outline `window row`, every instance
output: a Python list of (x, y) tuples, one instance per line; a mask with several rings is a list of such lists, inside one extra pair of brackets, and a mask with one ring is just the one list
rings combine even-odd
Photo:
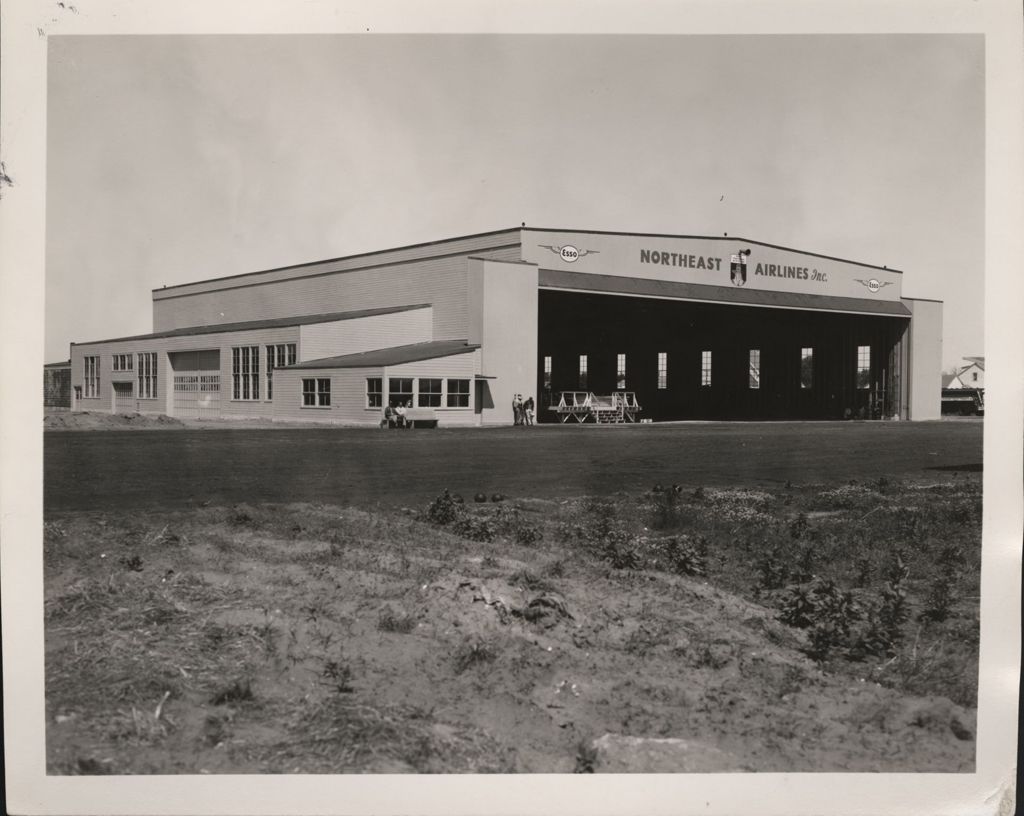
[[(144, 399), (152, 399), (157, 397), (157, 352), (152, 352), (138, 353), (138, 397)], [(100, 357), (96, 355), (84, 357), (83, 386), (82, 397), (87, 398), (98, 398), (100, 393)], [(113, 355), (113, 370), (116, 372), (133, 371), (133, 356), (129, 353)]]
[[(433, 407), (464, 408), (470, 407), (470, 379), (418, 378), (388, 378), (387, 404), (393, 407)], [(383, 378), (366, 378), (366, 408), (382, 408), (384, 404)]]
[[(871, 381), (871, 346), (857, 346), (857, 389), (869, 389)], [(803, 347), (800, 352), (800, 389), (809, 389), (813, 387), (814, 347)], [(761, 381), (761, 349), (748, 349), (748, 388), (759, 389)], [(701, 355), (700, 381), (701, 387), (710, 387), (712, 383), (712, 350), (702, 350)], [(657, 389), (662, 390), (667, 389), (668, 367), (668, 354), (660, 351), (657, 355)], [(616, 390), (625, 390), (627, 386), (626, 367), (626, 354), (616, 354)], [(588, 389), (588, 355), (580, 355), (578, 359), (578, 389)], [(543, 385), (546, 390), (552, 388), (552, 356), (544, 356), (543, 361)]]

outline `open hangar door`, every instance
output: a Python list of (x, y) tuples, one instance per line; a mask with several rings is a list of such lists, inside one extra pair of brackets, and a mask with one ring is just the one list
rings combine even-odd
[(201, 350), (203, 351), (172, 352), (168, 354), (173, 378), (173, 400), (172, 404), (173, 416), (181, 418), (215, 418), (221, 416), (220, 355), (219, 350)]
[(557, 421), (557, 415), (545, 406), (557, 402), (561, 391), (588, 391), (601, 396), (623, 390), (634, 392), (641, 407), (640, 418), (659, 420), (798, 420), (891, 417), (902, 413), (901, 341), (909, 321), (904, 317), (751, 306), (560, 291), (541, 290), (539, 301), (538, 388), (541, 421)]

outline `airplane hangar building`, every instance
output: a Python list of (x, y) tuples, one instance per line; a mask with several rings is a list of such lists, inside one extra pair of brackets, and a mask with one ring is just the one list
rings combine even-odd
[(780, 247), (746, 239), (558, 230), (523, 227), (163, 288), (153, 292), (153, 334), (71, 345), (73, 409), (159, 413), (182, 417), (255, 417), (377, 425), (384, 405), (405, 403), (447, 425), (510, 423), (514, 394), (535, 395), (542, 422), (569, 418), (553, 408), (597, 395), (627, 394), (639, 408), (635, 419), (806, 419), (871, 418), (934, 419), (940, 415), (941, 301), (902, 297), (902, 274), (895, 270)]

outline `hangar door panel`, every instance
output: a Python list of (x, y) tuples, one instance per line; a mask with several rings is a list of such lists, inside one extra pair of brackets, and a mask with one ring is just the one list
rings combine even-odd
[(213, 418), (221, 416), (220, 371), (219, 350), (182, 352), (168, 354), (173, 372), (173, 415), (182, 418)]

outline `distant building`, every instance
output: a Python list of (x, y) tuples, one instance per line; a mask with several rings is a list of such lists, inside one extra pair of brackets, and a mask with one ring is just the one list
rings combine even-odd
[(957, 376), (962, 384), (960, 387), (969, 388), (984, 388), (985, 372), (985, 359), (982, 355), (981, 357), (963, 357), (969, 363), (963, 367), (957, 372)]
[(377, 425), (384, 407), (402, 405), (450, 425), (510, 424), (514, 394), (536, 395), (541, 421), (557, 421), (564, 396), (638, 402), (646, 419), (834, 419), (846, 417), (938, 418), (940, 409), (942, 302), (903, 296), (900, 271), (733, 237), (708, 237), (516, 228), (161, 288), (152, 292), (153, 333), (72, 344), (72, 403), (74, 410), (156, 412), (181, 417), (250, 417)]
[(45, 408), (71, 408), (71, 360), (44, 365), (43, 398)]
[(958, 373), (944, 373), (942, 376), (942, 389), (960, 389), (965, 387), (959, 377)]

